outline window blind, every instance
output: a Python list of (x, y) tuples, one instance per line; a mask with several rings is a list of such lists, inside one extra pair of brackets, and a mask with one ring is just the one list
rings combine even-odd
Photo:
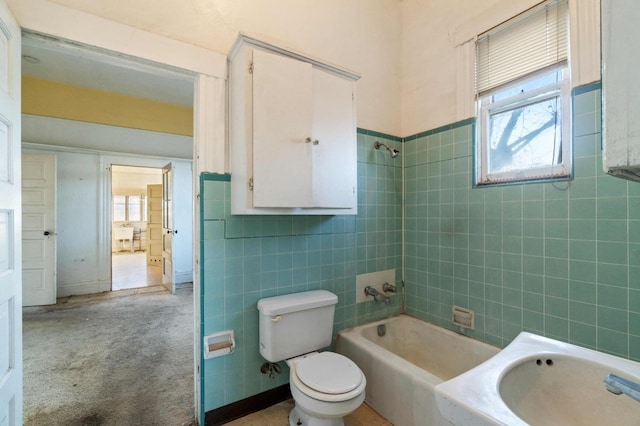
[(567, 0), (554, 0), (537, 7), (498, 26), (479, 36), (476, 42), (476, 92), (480, 95), (484, 92), (514, 80), (537, 70), (565, 61), (568, 55), (568, 11)]

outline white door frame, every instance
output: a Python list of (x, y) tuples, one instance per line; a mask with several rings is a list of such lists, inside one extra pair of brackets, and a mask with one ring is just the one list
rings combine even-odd
[[(224, 173), (228, 171), (226, 141), (226, 87), (227, 65), (226, 56), (200, 47), (181, 42), (108, 20), (44, 0), (6, 0), (21, 27), (34, 32), (48, 35), (112, 55), (114, 53), (144, 64), (172, 68), (190, 73), (195, 76), (194, 122), (193, 188), (195, 193), (199, 194), (199, 177), (202, 172)], [(193, 250), (194, 266), (194, 371), (195, 414), (197, 421), (202, 424), (204, 415), (202, 402), (200, 364), (202, 360), (200, 344), (201, 329), (200, 308), (199, 244), (200, 240), (199, 195), (194, 198)], [(104, 276), (106, 265), (102, 265), (100, 273)]]
[[(116, 165), (123, 166), (156, 168), (160, 170), (169, 162), (172, 164), (187, 165), (192, 160), (184, 159), (178, 159), (156, 158), (149, 156), (128, 156), (128, 154), (116, 155), (118, 154), (108, 155), (100, 154), (100, 172), (98, 184), (99, 186), (99, 232), (98, 263), (101, 273), (99, 277), (99, 292), (111, 291), (112, 279), (112, 245), (113, 241), (111, 236), (112, 228), (112, 175), (111, 166)], [(196, 189), (193, 189), (191, 196), (195, 198)]]

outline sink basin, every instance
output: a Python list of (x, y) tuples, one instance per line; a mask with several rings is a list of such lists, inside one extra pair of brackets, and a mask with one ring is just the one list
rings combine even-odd
[(442, 415), (453, 424), (461, 426), (486, 425), (534, 426), (539, 425), (601, 425), (605, 424), (626, 425), (640, 425), (640, 403), (625, 395), (615, 395), (607, 390), (602, 379), (611, 373), (640, 383), (640, 363), (536, 335), (522, 332), (512, 343), (486, 362), (435, 387), (436, 399)]
[(626, 375), (606, 365), (575, 357), (558, 354), (546, 354), (545, 356), (529, 358), (514, 366), (504, 374), (499, 383), (499, 394), (509, 409), (530, 425), (600, 425), (609, 424), (626, 425), (640, 425), (640, 403), (624, 395), (617, 396), (607, 391), (602, 379), (612, 372), (622, 376)]

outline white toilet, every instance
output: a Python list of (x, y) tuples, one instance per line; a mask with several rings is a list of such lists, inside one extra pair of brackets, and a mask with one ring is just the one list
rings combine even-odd
[(357, 365), (347, 358), (339, 354), (331, 352), (313, 352), (331, 345), (335, 306), (338, 300), (336, 295), (323, 289), (261, 299), (258, 303), (259, 316), (260, 354), (270, 362), (286, 361), (290, 368), (290, 389), (296, 404), (289, 416), (289, 426), (343, 426), (343, 417), (351, 413), (361, 405), (365, 397), (366, 378)]

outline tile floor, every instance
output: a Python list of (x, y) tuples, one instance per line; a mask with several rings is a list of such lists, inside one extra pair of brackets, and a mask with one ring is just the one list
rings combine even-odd
[(149, 267), (146, 263), (146, 252), (140, 252), (130, 253), (122, 252), (112, 254), (112, 291), (137, 288), (158, 285), (162, 284), (162, 278), (161, 267), (154, 265)]
[[(288, 415), (294, 404), (293, 400), (289, 400), (231, 422), (226, 424), (232, 426), (288, 426)], [(344, 422), (345, 426), (394, 426), (376, 412), (365, 403), (360, 406), (354, 413), (344, 418)]]

